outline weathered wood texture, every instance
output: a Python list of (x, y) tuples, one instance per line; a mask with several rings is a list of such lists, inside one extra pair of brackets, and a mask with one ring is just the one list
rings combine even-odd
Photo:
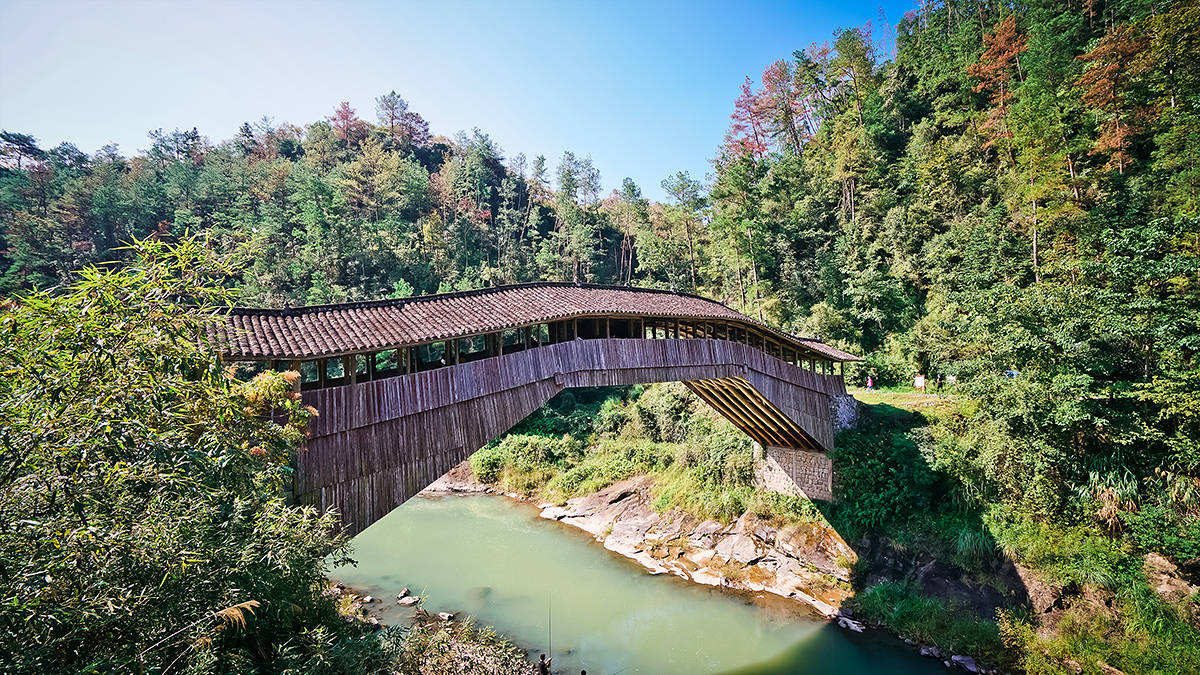
[(683, 381), (730, 420), (764, 445), (826, 450), (834, 446), (829, 397), (846, 393), (842, 378), (798, 368), (744, 344), (712, 339), (635, 339), (609, 338), (571, 341), (424, 372), (303, 393), (304, 401), (322, 413), (310, 422), (310, 439), (295, 458), (294, 492), (299, 501), (324, 509), (336, 508), (352, 535), (361, 531), (493, 439), (502, 434), (565, 388)]

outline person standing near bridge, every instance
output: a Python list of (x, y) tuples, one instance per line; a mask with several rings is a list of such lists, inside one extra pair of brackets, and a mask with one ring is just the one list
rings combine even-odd
[(537, 671), (538, 675), (551, 675), (550, 666), (553, 658), (547, 659), (545, 654), (541, 654), (537, 666)]

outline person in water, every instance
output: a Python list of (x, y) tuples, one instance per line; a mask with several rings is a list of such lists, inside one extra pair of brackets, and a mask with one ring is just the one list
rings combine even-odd
[(537, 667), (538, 675), (551, 675), (550, 666), (552, 659), (547, 659), (545, 654), (541, 654)]

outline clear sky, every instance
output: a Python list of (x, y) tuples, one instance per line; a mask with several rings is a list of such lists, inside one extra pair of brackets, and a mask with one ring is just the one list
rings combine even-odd
[(757, 80), (766, 65), (812, 43), (828, 41), (836, 28), (880, 23), (881, 12), (892, 27), (916, 0), (742, 3), (515, 2), (327, 3), (301, 2), (73, 2), (0, 0), (0, 128), (33, 134), (45, 149), (67, 139), (89, 154), (106, 143), (117, 143), (126, 155), (146, 147), (149, 130), (196, 127), (214, 142), (232, 137), (240, 123), (268, 116), (277, 122), (307, 124), (329, 114), (340, 101), (350, 101), (362, 117), (374, 121), (374, 97), (394, 89), (430, 122), (432, 133), (448, 135), (477, 126), (497, 140), (506, 154), (546, 155), (552, 168), (564, 149), (593, 157), (607, 191), (629, 175), (653, 198), (662, 198), (659, 180), (681, 169), (703, 179), (722, 137), (743, 77)]

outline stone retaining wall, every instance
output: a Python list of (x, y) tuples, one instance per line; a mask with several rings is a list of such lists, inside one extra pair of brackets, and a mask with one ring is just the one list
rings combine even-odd
[[(835, 499), (837, 480), (832, 463), (827, 453), (771, 446), (764, 447), (755, 444), (754, 483), (757, 487), (788, 495), (831, 501)], [(830, 396), (830, 413), (835, 433), (856, 427), (859, 419), (860, 405), (853, 395)]]
[(783, 494), (829, 501), (834, 500), (834, 472), (832, 463), (826, 453), (770, 446), (764, 447), (755, 447), (755, 486)]

